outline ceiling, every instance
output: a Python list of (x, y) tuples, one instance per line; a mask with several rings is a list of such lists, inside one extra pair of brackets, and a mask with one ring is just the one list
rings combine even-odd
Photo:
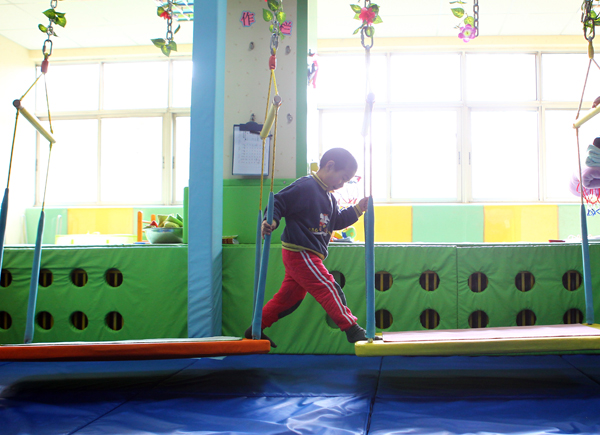
[[(150, 39), (165, 37), (166, 29), (165, 21), (156, 15), (157, 0), (65, 0), (58, 3), (57, 11), (66, 13), (67, 23), (66, 28), (54, 27), (59, 38), (53, 38), (54, 48), (79, 48), (151, 45)], [(479, 0), (480, 35), (494, 36), (565, 35), (582, 35), (581, 14), (581, 0)], [(375, 26), (377, 37), (429, 37), (456, 36), (459, 20), (452, 15), (450, 0), (376, 0), (380, 7), (380, 14), (384, 22)], [(0, 35), (28, 49), (41, 49), (46, 36), (37, 29), (38, 24), (48, 25), (48, 19), (41, 13), (50, 7), (50, 0), (0, 0)], [(316, 2), (318, 38), (354, 38), (353, 33), (360, 23), (352, 18), (350, 4), (362, 2), (347, 0), (305, 0)], [(193, 38), (192, 22), (181, 22), (181, 29), (175, 38), (178, 44), (191, 43)], [(245, 4), (257, 3), (255, 12), (260, 12), (264, 5), (263, 0), (243, 0)], [(468, 8), (472, 8), (473, 0), (466, 0)]]

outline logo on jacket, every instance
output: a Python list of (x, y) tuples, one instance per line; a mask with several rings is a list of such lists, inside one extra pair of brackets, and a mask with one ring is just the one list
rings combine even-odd
[(321, 213), (320, 216), (319, 226), (319, 230), (316, 234), (327, 234), (327, 226), (330, 220), (329, 215)]

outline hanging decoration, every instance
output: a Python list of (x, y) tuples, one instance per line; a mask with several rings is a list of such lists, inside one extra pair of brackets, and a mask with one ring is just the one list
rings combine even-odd
[(64, 28), (67, 22), (65, 15), (65, 13), (57, 12), (56, 9), (58, 0), (51, 0), (50, 4), (51, 8), (42, 13), (47, 17), (48, 17), (49, 21), (48, 25), (39, 24), (38, 27), (39, 30), (47, 35), (47, 39), (44, 41), (43, 52), (45, 61), (51, 55), (52, 51), (52, 42), (51, 37), (54, 36), (58, 37), (54, 30), (54, 24)]
[(181, 26), (179, 24), (177, 28), (173, 33), (172, 27), (174, 15), (174, 0), (168, 0), (168, 1), (157, 7), (157, 15), (167, 21), (167, 31), (165, 39), (161, 38), (151, 39), (152, 43), (162, 51), (163, 55), (170, 56), (171, 51), (177, 51), (177, 45), (174, 39), (174, 35), (179, 31)]
[(291, 30), (291, 22), (288, 26), (284, 26), (286, 23), (286, 14), (283, 10), (282, 0), (266, 0), (267, 2), (268, 9), (263, 9), (263, 19), (267, 22), (271, 22), (269, 29), (272, 34), (272, 40), (275, 36), (278, 38), (284, 39), (286, 34), (290, 36)]
[(352, 33), (356, 35), (359, 31), (363, 35), (372, 38), (375, 32), (373, 25), (384, 22), (379, 15), (379, 5), (370, 2), (370, 0), (365, 0), (365, 6), (361, 8), (360, 4), (352, 4), (350, 5), (355, 14), (354, 19), (362, 21), (362, 24)]
[(474, 0), (473, 9), (473, 14), (472, 16), (468, 14), (463, 7), (467, 2), (460, 0), (450, 1), (452, 14), (461, 20), (459, 24), (456, 27), (459, 31), (458, 37), (464, 41), (465, 43), (479, 36), (479, 9), (478, 0)]

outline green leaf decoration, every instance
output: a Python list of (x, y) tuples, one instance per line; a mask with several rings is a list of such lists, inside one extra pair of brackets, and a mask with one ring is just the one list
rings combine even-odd
[(271, 11), (276, 12), (280, 9), (281, 5), (281, 2), (278, 0), (267, 0), (267, 2), (268, 6)]
[(269, 30), (272, 34), (274, 31), (274, 26), (272, 23), (269, 27)]
[(459, 0), (455, 1), (448, 2), (451, 4), (466, 4), (466, 2)]
[(279, 32), (279, 36), (281, 40), (284, 40), (285, 39), (285, 35), (280, 31)]
[(39, 24), (38, 27), (41, 32), (46, 33), (48, 29), (47, 27), (41, 24)]
[(464, 19), (464, 23), (467, 25), (475, 26), (474, 25), (474, 17), (468, 16)]
[(157, 8), (157, 16), (159, 16), (159, 17), (165, 12), (165, 8), (161, 6)]
[(355, 13), (358, 14), (360, 13), (362, 9), (361, 6), (355, 4), (351, 4), (350, 6)]
[(354, 19), (359, 20), (360, 20), (360, 14), (358, 13), (356, 13), (354, 17)]
[(383, 22), (383, 21), (379, 15), (378, 14), (373, 22), (373, 24), (378, 24)]
[(462, 18), (464, 15), (464, 9), (462, 8), (452, 8), (451, 10), (454, 16), (458, 18)]
[(167, 56), (170, 56), (171, 49), (168, 45), (164, 45), (160, 47), (162, 53)]
[(177, 45), (175, 41), (171, 41), (171, 42), (172, 43), (168, 44), (168, 46), (172, 51), (177, 51)]
[(66, 14), (66, 13), (55, 12), (57, 17), (62, 18), (64, 18)]
[(371, 6), (370, 7), (373, 12), (375, 12), (375, 14), (379, 14), (379, 6), (376, 4), (371, 4)]
[(284, 22), (285, 22), (286, 18), (286, 13), (282, 11), (278, 12), (277, 11), (276, 18), (277, 16), (277, 20), (280, 24)]
[(152, 43), (157, 47), (160, 48), (164, 46), (165, 46), (166, 43), (164, 39), (160, 38), (155, 38), (157, 39), (151, 39)]
[(353, 32), (353, 36), (354, 35), (361, 31), (361, 30), (363, 26), (362, 26), (358, 28)]
[(43, 12), (43, 14), (51, 20), (56, 18), (56, 14), (54, 10), (55, 9), (49, 9)]
[(597, 13), (593, 10), (591, 10), (590, 15), (590, 16), (592, 19), (596, 19), (597, 17)]
[(66, 18), (62, 17), (60, 17), (56, 19), (55, 23), (60, 26), (63, 27), (65, 27), (66, 23)]
[(365, 27), (365, 35), (370, 38), (374, 36), (375, 31), (374, 27), (370, 26), (366, 26), (368, 27)]
[(267, 9), (263, 9), (263, 19), (266, 21), (270, 21), (272, 20), (274, 16), (272, 12), (271, 11)]
[(175, 34), (180, 30), (181, 26), (179, 24), (178, 26), (174, 33)]

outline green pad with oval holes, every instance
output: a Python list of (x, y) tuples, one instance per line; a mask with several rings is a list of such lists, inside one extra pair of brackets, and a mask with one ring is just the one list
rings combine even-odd
[[(438, 328), (448, 329), (456, 327), (456, 249), (454, 245), (377, 245), (375, 247), (375, 271), (391, 274), (391, 285), (387, 291), (376, 291), (375, 309), (380, 313), (376, 322), (390, 320), (387, 314), (381, 316), (381, 309), (391, 314), (392, 324), (384, 330), (393, 331), (426, 329), (421, 322), (422, 313), (429, 309), (437, 312), (438, 318), (431, 311), (429, 317), (425, 316), (424, 322), (433, 328), (435, 320), (439, 320)], [(264, 331), (278, 345), (270, 353), (323, 354), (354, 354), (354, 345), (347, 342), (346, 335), (330, 322), (324, 310), (311, 295), (307, 297), (296, 311)], [(254, 266), (254, 245), (229, 245), (223, 247), (223, 335), (240, 336), (250, 324), (252, 317)], [(339, 244), (331, 246), (329, 256), (325, 261), (325, 265), (343, 287), (348, 305), (364, 328), (366, 321), (365, 271), (364, 244)], [(270, 300), (279, 287), (284, 277), (280, 245), (272, 245), (265, 296), (265, 302)], [(376, 279), (376, 286), (389, 284), (389, 278)], [(425, 290), (422, 286), (429, 286), (431, 291)], [(433, 273), (437, 274), (437, 283)]]
[[(134, 245), (130, 247), (78, 247), (44, 246), (42, 250), (40, 281), (46, 280), (39, 287), (36, 313), (45, 312), (51, 314), (52, 318), (41, 316), (36, 324), (34, 342), (126, 340), (131, 339), (164, 338), (187, 338), (187, 245)], [(10, 273), (11, 281), (8, 286), (5, 281), (0, 288), (0, 343), (14, 344), (23, 342), (33, 251), (33, 247), (11, 247), (5, 249), (3, 271)], [(7, 317), (2, 312), (10, 314), (11, 326), (5, 329), (1, 321)]]
[[(566, 321), (581, 322), (582, 317), (574, 314), (576, 309), (585, 314), (585, 299), (584, 294), (581, 245), (577, 243), (551, 243), (549, 244), (527, 244), (458, 246), (458, 328), (467, 328), (474, 322), (478, 326), (481, 319), (487, 320), (488, 327), (562, 324)], [(600, 270), (600, 245), (590, 244), (590, 256), (593, 270)], [(593, 286), (597, 295), (600, 288), (600, 276), (596, 273), (593, 277)], [(596, 312), (599, 312), (600, 302), (598, 296), (594, 302)], [(485, 321), (479, 326), (485, 326)]]

